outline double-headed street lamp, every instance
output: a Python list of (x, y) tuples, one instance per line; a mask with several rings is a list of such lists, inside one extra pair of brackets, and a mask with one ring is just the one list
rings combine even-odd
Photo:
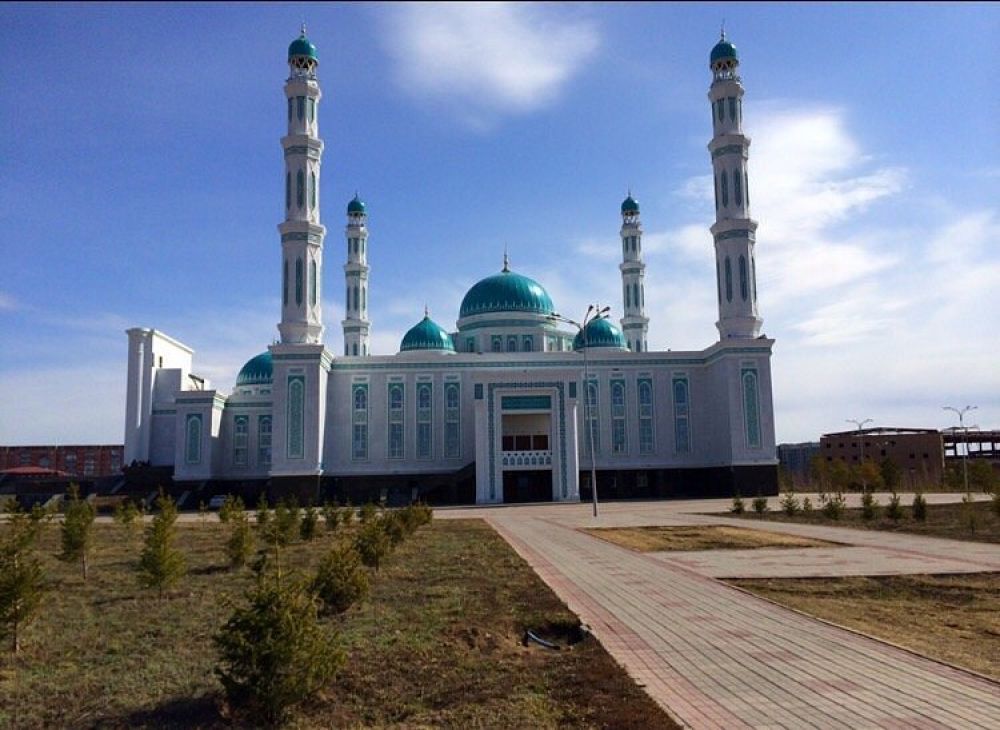
[(863, 493), (867, 491), (864, 469), (864, 444), (862, 432), (864, 425), (873, 421), (873, 419), (869, 418), (864, 420), (846, 419), (846, 422), (853, 423), (857, 426), (860, 448), (860, 463), (861, 465), (859, 469), (861, 476)]
[(944, 406), (943, 409), (951, 411), (957, 414), (959, 418), (959, 428), (964, 431), (964, 439), (965, 447), (963, 457), (963, 466), (964, 488), (966, 493), (968, 493), (968, 475), (967, 470), (968, 448), (968, 428), (964, 423), (964, 415), (968, 412), (977, 409), (977, 406), (967, 405), (961, 409), (950, 406)]
[(589, 390), (590, 384), (588, 360), (589, 341), (587, 328), (588, 324), (594, 320), (602, 318), (609, 312), (610, 307), (590, 304), (581, 324), (557, 313), (550, 314), (549, 319), (560, 321), (575, 326), (582, 333), (583, 343), (584, 381), (583, 385), (584, 407), (584, 418), (589, 438), (589, 444), (591, 460), (591, 484), (593, 512), (594, 519), (598, 517), (598, 508), (595, 447), (593, 423), (590, 416), (590, 405)]

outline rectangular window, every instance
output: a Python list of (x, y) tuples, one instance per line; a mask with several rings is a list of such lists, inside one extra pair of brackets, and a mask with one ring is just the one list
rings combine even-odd
[(447, 383), (445, 387), (445, 457), (450, 458), (457, 458), (460, 454), (460, 387), (458, 383)]
[(272, 416), (259, 416), (258, 421), (258, 466), (271, 466), (271, 461)]
[(305, 428), (304, 397), (305, 380), (303, 376), (289, 376), (287, 383), (287, 436), (286, 451), (288, 459), (304, 459), (304, 432)]
[(654, 450), (653, 421), (653, 394), (652, 381), (647, 379), (642, 379), (637, 382), (638, 400), (639, 432), (639, 450), (641, 454), (651, 454)]
[(532, 450), (544, 451), (549, 449), (549, 436), (546, 434), (537, 434), (532, 436)]
[(388, 388), (388, 459), (402, 459), (404, 455), (404, 424), (403, 420), (404, 406), (404, 385), (400, 383), (389, 383)]
[(689, 414), (689, 385), (686, 377), (674, 377), (673, 382), (674, 414), (675, 430), (675, 450), (679, 453), (686, 453), (690, 451)]
[(432, 383), (418, 383), (416, 391), (417, 397), (417, 458), (428, 459), (432, 457)]
[(315, 112), (316, 104), (315, 99), (310, 97), (307, 101), (308, 109), (308, 120), (311, 124), (315, 119)]
[(621, 381), (612, 381), (611, 386), (612, 444), (612, 454), (623, 454), (627, 452), (626, 437), (626, 424), (625, 383)]
[(185, 446), (185, 461), (189, 464), (198, 464), (201, 460), (202, 420), (201, 414), (189, 414), (186, 419)]
[(353, 387), (352, 398), (352, 460), (367, 460), (368, 456), (368, 386), (364, 384), (358, 384)]
[(736, 120), (736, 97), (728, 97), (728, 106), (729, 116), (732, 121)]
[(246, 466), (248, 462), (248, 436), (249, 416), (236, 416), (234, 419), (233, 442), (233, 460), (234, 466)]
[(296, 97), (297, 107), (297, 118), (300, 122), (303, 118), (304, 114), (305, 101), (305, 97), (301, 96)]

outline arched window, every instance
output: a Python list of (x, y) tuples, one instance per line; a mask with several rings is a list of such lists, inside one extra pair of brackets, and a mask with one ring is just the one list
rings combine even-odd
[(751, 253), (750, 262), (750, 277), (752, 289), (753, 297), (753, 301), (757, 301), (756, 279), (755, 272), (755, 258)]
[(746, 204), (749, 209), (750, 204), (749, 195), (749, 191), (748, 178), (746, 169), (744, 169), (744, 175), (743, 173), (744, 181), (744, 185)]
[(627, 282), (624, 286), (624, 294), (626, 310), (631, 307), (631, 290)]
[(187, 415), (186, 428), (186, 434), (185, 459), (187, 463), (192, 464), (200, 463), (201, 459), (201, 444), (202, 424), (201, 415), (197, 414)]
[(728, 107), (730, 119), (734, 122), (736, 119), (736, 97), (728, 97)]
[(301, 258), (296, 259), (295, 274), (295, 298), (297, 306), (301, 306), (303, 298), (303, 266)]
[(507, 339), (507, 352), (517, 352), (517, 336), (509, 336)]
[(745, 369), (742, 373), (745, 429), (746, 442), (749, 448), (757, 448), (761, 447), (759, 410), (757, 388), (757, 374), (755, 370)]
[(742, 205), (742, 183), (739, 168), (733, 171), (734, 195), (735, 203), (738, 207)]
[(287, 98), (288, 116), (288, 122), (291, 123), (293, 115), (293, 101), (291, 97)]
[(715, 207), (717, 211), (719, 207), (719, 181), (717, 175), (713, 175)]
[(350, 286), (346, 286), (346, 303), (345, 305), (347, 310), (351, 310), (351, 305)]
[(363, 312), (366, 311), (367, 305), (367, 295), (366, 297), (367, 288), (363, 285), (361, 288), (361, 309)]
[(721, 307), (722, 291), (722, 282), (719, 261), (717, 257), (716, 259), (717, 290), (718, 303)]
[(304, 458), (304, 451), (305, 410), (304, 393), (304, 378), (300, 376), (291, 376), (288, 381), (287, 400), (287, 458)]
[(640, 306), (644, 307), (644, 284), (640, 286)]
[(317, 180), (314, 172), (310, 172), (310, 208), (314, 210), (317, 206)]
[(431, 386), (428, 384), (421, 384), (417, 393), (417, 408), (422, 410), (431, 408)]
[(288, 263), (287, 258), (283, 263), (283, 279), (282, 296), (283, 306), (287, 306), (288, 302), (289, 276)]
[(727, 207), (729, 199), (728, 192), (727, 175), (724, 169), (721, 174), (721, 189), (722, 203), (723, 207)]
[(453, 384), (446, 386), (446, 409), (457, 409), (459, 406), (459, 389), (457, 385)]
[(726, 256), (725, 263), (725, 275), (726, 297), (728, 302), (732, 302), (732, 270), (730, 258)]
[(653, 449), (653, 417), (652, 386), (650, 380), (640, 380), (638, 384), (639, 441), (639, 451), (644, 454), (651, 453)]
[(358, 347), (357, 343), (356, 343), (352, 345), (352, 355), (356, 356), (360, 353), (358, 351)]
[(305, 97), (301, 96), (296, 97), (297, 107), (297, 118), (300, 122), (302, 120), (304, 115)]
[(311, 124), (315, 119), (315, 115), (316, 103), (315, 99), (310, 97), (307, 101), (308, 111), (308, 120)]
[(739, 261), (740, 289), (742, 299), (746, 301), (749, 295), (748, 288), (748, 277), (747, 264), (745, 256), (741, 255)]
[(389, 391), (389, 408), (394, 410), (403, 408), (403, 390), (401, 386), (391, 387)]
[(301, 209), (304, 204), (304, 186), (305, 180), (303, 171), (299, 170), (297, 173), (296, 182), (296, 197), (297, 207)]
[(356, 388), (354, 392), (354, 410), (367, 411), (367, 391), (363, 388)]
[(632, 287), (633, 289), (633, 299), (634, 303), (637, 308), (641, 306), (638, 283), (633, 283)]
[(612, 382), (611, 389), (612, 423), (612, 452), (619, 454), (626, 452), (625, 404), (625, 387), (624, 383), (620, 381)]
[(356, 284), (353, 288), (354, 304), (354, 310), (360, 310), (359, 288)]
[(680, 453), (688, 452), (690, 448), (688, 385), (687, 378), (680, 377), (673, 380), (675, 440), (675, 450)]
[(315, 307), (317, 303), (317, 265), (315, 261), (311, 261), (310, 264), (310, 304)]
[(286, 208), (286, 212), (290, 208), (291, 200), (291, 179), (290, 172), (286, 172), (285, 190)]

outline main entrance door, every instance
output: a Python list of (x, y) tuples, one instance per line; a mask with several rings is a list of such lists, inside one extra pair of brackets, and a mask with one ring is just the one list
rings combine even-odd
[(503, 482), (503, 495), (505, 503), (541, 502), (552, 501), (552, 470), (529, 470), (505, 471)]

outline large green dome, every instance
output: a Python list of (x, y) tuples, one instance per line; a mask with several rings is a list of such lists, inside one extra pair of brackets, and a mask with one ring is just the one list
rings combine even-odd
[(316, 47), (308, 40), (303, 29), (302, 34), (290, 44), (288, 51), (288, 56), (289, 60), (296, 56), (305, 56), (313, 59), (318, 60)]
[(272, 383), (273, 371), (272, 357), (270, 351), (266, 351), (249, 360), (240, 370), (236, 382), (237, 386), (260, 384), (268, 384)]
[(588, 323), (585, 329), (586, 337), (583, 330), (574, 337), (573, 349), (578, 350), (586, 348), (614, 348), (624, 350), (628, 349), (624, 336), (620, 330), (606, 318), (597, 318)]
[(406, 333), (402, 339), (400, 348), (400, 352), (419, 350), (440, 350), (450, 352), (455, 352), (454, 344), (450, 335), (442, 327), (425, 315), (423, 319)]
[(479, 281), (468, 291), (462, 301), (460, 309), (460, 318), (486, 313), (499, 312), (527, 312), (545, 315), (553, 314), (555, 310), (549, 295), (542, 286), (532, 279), (513, 272), (506, 268), (502, 272)]

